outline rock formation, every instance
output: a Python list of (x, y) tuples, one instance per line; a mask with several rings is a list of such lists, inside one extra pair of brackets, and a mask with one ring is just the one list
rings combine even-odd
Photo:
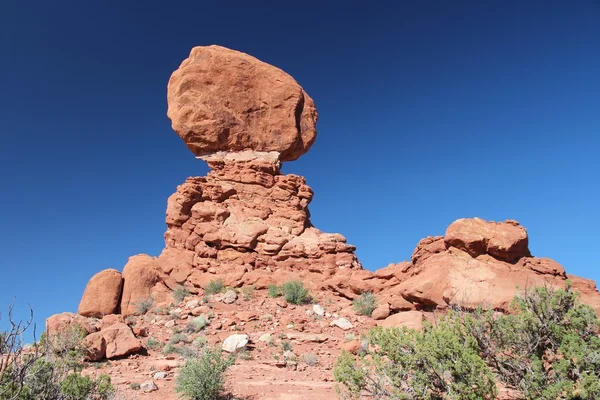
[(582, 301), (592, 306), (600, 316), (600, 296), (593, 281), (568, 275), (560, 264), (550, 259), (532, 257), (528, 248), (528, 233), (518, 222), (511, 220), (497, 223), (475, 218), (457, 220), (447, 228), (445, 236), (428, 237), (420, 241), (412, 255), (411, 261), (389, 266), (383, 270), (394, 274), (399, 283), (387, 291), (401, 296), (419, 309), (443, 309), (449, 306), (460, 306), (468, 309), (480, 306), (487, 306), (506, 312), (512, 299), (520, 290), (546, 285), (554, 287), (565, 287), (568, 278), (574, 289), (580, 292)]
[[(170, 79), (168, 87), (168, 113), (174, 129), (194, 155), (208, 163), (210, 171), (206, 177), (189, 177), (167, 201), (165, 247), (160, 256), (137, 255), (130, 258), (123, 271), (105, 270), (92, 277), (84, 292), (77, 315), (65, 313), (47, 319), (47, 333), (54, 334), (75, 325), (81, 325), (88, 335), (89, 359), (119, 358), (142, 350), (140, 339), (148, 326), (131, 329), (135, 319), (125, 318), (151, 307), (173, 303), (172, 291), (182, 286), (193, 294), (203, 294), (208, 283), (220, 278), (226, 286), (236, 288), (251, 285), (258, 290), (293, 279), (301, 280), (319, 298), (335, 294), (343, 319), (320, 306), (307, 310), (296, 309), (293, 320), (281, 315), (281, 326), (306, 326), (316, 330), (303, 335), (321, 343), (327, 340), (321, 331), (348, 330), (376, 325), (420, 327), (424, 320), (433, 320), (431, 311), (442, 311), (453, 305), (469, 309), (481, 305), (505, 312), (517, 290), (542, 285), (564, 287), (569, 278), (574, 289), (581, 292), (583, 301), (600, 313), (600, 296), (593, 281), (566, 275), (562, 266), (549, 259), (533, 257), (529, 252), (527, 231), (515, 221), (495, 223), (476, 218), (458, 220), (449, 226), (444, 236), (427, 237), (419, 242), (409, 261), (390, 265), (374, 272), (364, 270), (354, 253), (355, 249), (342, 235), (321, 232), (311, 224), (308, 208), (314, 194), (302, 176), (281, 174), (281, 162), (295, 160), (307, 151), (315, 140), (317, 113), (313, 101), (289, 75), (248, 55), (216, 46), (196, 47)], [(213, 332), (224, 333), (248, 322), (259, 323), (258, 309), (222, 312), (222, 319), (210, 325)], [(350, 301), (366, 292), (376, 293), (377, 305), (371, 318), (355, 318)], [(209, 307), (198, 298), (187, 302), (178, 318), (182, 321), (208, 313)], [(235, 292), (230, 296), (214, 296), (213, 300), (231, 308), (239, 301)], [(175, 320), (156, 319), (150, 322), (168, 330), (178, 324)], [(289, 308), (284, 300), (269, 299), (276, 310)]]

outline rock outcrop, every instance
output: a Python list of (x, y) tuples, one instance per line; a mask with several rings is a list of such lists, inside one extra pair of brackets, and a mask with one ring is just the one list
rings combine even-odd
[[(419, 309), (441, 309), (451, 306), (459, 306), (467, 308), (486, 306), (503, 311), (508, 310), (511, 300), (520, 290), (545, 285), (556, 287), (565, 287), (568, 278), (563, 267), (552, 259), (532, 257), (528, 247), (528, 233), (518, 222), (512, 220), (496, 223), (476, 218), (458, 220), (449, 226), (444, 236), (429, 237), (420, 241), (411, 258), (411, 262), (386, 267), (401, 282), (388, 291), (400, 295)], [(574, 288), (581, 292), (583, 301), (591, 305), (600, 313), (600, 295), (592, 282), (578, 278), (570, 277)]]
[(166, 248), (157, 260), (167, 278), (165, 283), (172, 288), (178, 285), (189, 285), (191, 290), (203, 287), (217, 276), (221, 277), (227, 286), (237, 287), (247, 283), (262, 288), (281, 279), (278, 275), (282, 276), (292, 272), (321, 275), (319, 281), (332, 276), (339, 270), (358, 270), (362, 268), (354, 253), (355, 247), (348, 244), (342, 234), (325, 234), (310, 224), (308, 206), (314, 194), (303, 177), (294, 175), (281, 175), (279, 161), (251, 152), (210, 160), (209, 165), (212, 169), (207, 177), (189, 178), (168, 200), (166, 223), (168, 227), (165, 237)]
[(230, 152), (249, 150), (264, 152), (278, 152), (282, 161), (295, 160), (307, 151), (316, 139), (317, 112), (313, 101), (294, 79), (283, 71), (246, 54), (218, 46), (192, 48), (190, 55), (172, 75), (168, 85), (168, 115), (172, 122), (172, 127), (196, 156), (202, 156), (221, 151)]

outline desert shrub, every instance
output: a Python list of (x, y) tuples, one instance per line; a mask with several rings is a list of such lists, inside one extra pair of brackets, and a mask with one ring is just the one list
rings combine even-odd
[(73, 326), (57, 334), (50, 336), (43, 334), (39, 341), (25, 349), (22, 342), (22, 337), (32, 325), (33, 315), (31, 310), (31, 319), (25, 322), (12, 320), (12, 304), (8, 314), (8, 321), (11, 328), (7, 331), (0, 331), (0, 400), (75, 400), (84, 399), (105, 400), (111, 396), (113, 389), (108, 376), (103, 375), (96, 379), (82, 376), (80, 372), (83, 366), (82, 361), (87, 352), (84, 340), (85, 332), (80, 326)]
[(158, 341), (153, 337), (149, 337), (151, 338), (148, 338), (146, 345), (147, 348), (153, 350), (158, 350), (163, 347), (163, 344), (159, 341)]
[(176, 391), (181, 394), (186, 398), (192, 400), (213, 400), (222, 398), (224, 393), (224, 386), (225, 380), (224, 373), (229, 366), (233, 365), (234, 359), (231, 357), (223, 357), (219, 348), (205, 348), (199, 357), (188, 359), (181, 368), (176, 380)]
[(141, 386), (140, 384), (136, 382), (132, 382), (129, 386), (130, 389), (135, 390), (140, 390)]
[(241, 292), (242, 296), (245, 301), (249, 301), (250, 299), (254, 298), (254, 294), (255, 290), (254, 286), (250, 285), (248, 286), (246, 286), (242, 287)]
[(299, 281), (288, 281), (281, 286), (281, 291), (283, 295), (287, 302), (298, 305), (306, 303), (310, 301), (309, 291), (304, 287), (303, 283)]
[(151, 295), (147, 298), (142, 300), (140, 300), (134, 303), (136, 310), (136, 315), (143, 315), (145, 314), (152, 309), (154, 303), (154, 299)]
[(286, 340), (285, 340), (281, 342), (281, 344), (283, 351), (293, 351), (293, 347), (291, 342)]
[(174, 333), (169, 340), (169, 344), (173, 345), (181, 343), (189, 343), (191, 342), (189, 338), (186, 334), (182, 333)]
[(277, 285), (273, 284), (269, 284), (267, 289), (268, 291), (268, 296), (274, 298), (278, 297), (282, 295), (281, 288)]
[(370, 292), (363, 293), (357, 298), (353, 302), (353, 307), (356, 313), (360, 315), (371, 316), (377, 305), (376, 297)]
[(195, 333), (199, 332), (209, 325), (209, 320), (203, 315), (191, 319), (186, 326), (185, 331), (189, 333)]
[(60, 384), (60, 391), (63, 400), (86, 400), (91, 398), (98, 399), (108, 399), (114, 390), (110, 382), (110, 377), (104, 374), (95, 380), (87, 376), (76, 373), (68, 374)]
[(204, 336), (197, 336), (193, 341), (194, 346), (201, 348), (207, 345), (208, 341), (206, 337)]
[(172, 296), (174, 300), (178, 303), (182, 302), (185, 298), (191, 295), (191, 293), (183, 286), (181, 285), (177, 287), (172, 291)]
[(221, 278), (216, 280), (213, 280), (209, 282), (205, 288), (205, 294), (209, 295), (213, 295), (219, 293), (221, 293), (225, 288), (225, 286)]
[(369, 357), (361, 357), (357, 360), (351, 355), (344, 352), (336, 361), (334, 367), (334, 378), (343, 384), (343, 388), (338, 386), (338, 391), (344, 396), (354, 398), (364, 392), (375, 398), (387, 399), (434, 400), (448, 399), (457, 400), (493, 399), (496, 393), (496, 388), (492, 372), (478, 354), (475, 342), (472, 338), (466, 340), (456, 333), (452, 324), (443, 321), (437, 326), (425, 325), (422, 331), (394, 328), (385, 329), (378, 327), (369, 332), (370, 349), (367, 353)]
[(493, 366), (504, 383), (521, 391), (526, 399), (552, 400), (556, 399), (589, 400), (600, 398), (600, 339), (598, 335), (599, 322), (592, 308), (579, 302), (578, 295), (568, 287), (564, 290), (543, 287), (527, 290), (521, 295), (515, 298), (512, 304), (512, 313), (507, 315), (498, 315), (490, 311), (480, 310), (470, 314), (454, 312), (449, 317), (460, 321), (463, 336), (470, 336), (474, 338), (482, 355), (488, 364)]
[(307, 364), (307, 365), (312, 366), (316, 365), (318, 362), (318, 358), (315, 354), (309, 353), (304, 353), (302, 356), (302, 361)]

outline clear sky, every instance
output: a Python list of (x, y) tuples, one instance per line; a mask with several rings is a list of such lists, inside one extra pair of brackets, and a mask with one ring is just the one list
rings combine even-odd
[(516, 219), (529, 229), (532, 254), (552, 258), (563, 264), (570, 273), (600, 279), (600, 183), (600, 4), (599, 0), (557, 1), (337, 1), (270, 2), (260, 1), (29, 1), (3, 0), (0, 4), (0, 307), (3, 312), (15, 295), (21, 311), (30, 302), (40, 324), (52, 313), (75, 311), (88, 278), (104, 268), (122, 269), (130, 254), (158, 255), (163, 246), (165, 200), (187, 176), (206, 174), (206, 164), (196, 160), (172, 130), (166, 114), (166, 86), (169, 76), (195, 45), (218, 44), (249, 53), (292, 74), (315, 100), (320, 114), (317, 143), (299, 161), (284, 164), (284, 172), (304, 175), (316, 194), (311, 206), (312, 222), (323, 231), (344, 233), (366, 267), (373, 270), (409, 258), (417, 242), (427, 235), (441, 235), (454, 219), (477, 216), (493, 220)]

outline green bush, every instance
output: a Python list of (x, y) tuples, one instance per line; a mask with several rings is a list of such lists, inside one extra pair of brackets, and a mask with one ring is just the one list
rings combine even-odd
[(169, 340), (168, 344), (175, 345), (181, 343), (190, 343), (191, 341), (189, 337), (186, 334), (182, 333), (174, 333)]
[(51, 336), (45, 334), (25, 352), (22, 343), (22, 337), (30, 326), (33, 319), (33, 311), (30, 321), (12, 321), (12, 305), (8, 312), (9, 331), (0, 331), (0, 400), (82, 400), (86, 399), (103, 400), (107, 399), (113, 394), (113, 388), (107, 375), (102, 375), (97, 380), (81, 375), (80, 371), (83, 367), (82, 361), (87, 352), (84, 340), (85, 332), (82, 328), (76, 325)]
[(192, 400), (213, 400), (223, 398), (225, 378), (224, 373), (229, 366), (233, 365), (234, 359), (231, 357), (223, 357), (219, 348), (207, 348), (202, 351), (201, 355), (197, 358), (188, 359), (181, 368), (176, 380), (176, 391), (181, 394), (186, 398)]
[(568, 287), (564, 290), (544, 287), (527, 290), (513, 300), (511, 314), (500, 314), (490, 310), (478, 309), (471, 312), (452, 310), (434, 326), (426, 324), (422, 331), (375, 328), (368, 336), (370, 346), (364, 357), (357, 358), (345, 353), (336, 362), (333, 375), (344, 387), (339, 390), (348, 396), (358, 396), (362, 391), (381, 398), (426, 399), (486, 399), (495, 394), (495, 384), (490, 370), (505, 386), (520, 391), (525, 400), (591, 400), (600, 398), (600, 351), (599, 322), (592, 308), (580, 303), (577, 295)]
[(376, 297), (371, 292), (361, 293), (361, 295), (353, 301), (353, 307), (356, 313), (360, 315), (371, 316), (377, 305)]
[(290, 281), (285, 283), (281, 287), (281, 291), (284, 297), (288, 303), (299, 305), (304, 304), (310, 301), (309, 291), (304, 287), (303, 283), (299, 281)]
[(268, 296), (274, 298), (278, 297), (282, 295), (281, 290), (281, 288), (277, 285), (273, 284), (269, 284), (267, 290), (268, 288)]
[(338, 387), (340, 393), (349, 397), (356, 397), (363, 391), (376, 398), (387, 399), (414, 399), (433, 400), (450, 399), (462, 400), (493, 399), (496, 394), (496, 388), (492, 372), (478, 354), (473, 340), (465, 341), (455, 333), (452, 325), (443, 322), (436, 327), (426, 324), (422, 331), (394, 328), (385, 329), (378, 327), (369, 332), (370, 350), (367, 357), (361, 357), (357, 362), (353, 356), (346, 353), (336, 360), (334, 367), (334, 378), (345, 386), (345, 390)]
[(60, 384), (60, 392), (62, 395), (64, 400), (86, 400), (91, 398), (99, 400), (102, 399), (108, 399), (114, 390), (110, 382), (110, 377), (104, 374), (95, 380), (77, 373), (71, 373), (65, 377), (63, 381)]
[(189, 321), (185, 329), (186, 332), (191, 333), (195, 333), (199, 332), (209, 325), (209, 321), (208, 318), (203, 315), (196, 317)]
[(450, 317), (461, 321), (462, 335), (474, 337), (487, 363), (494, 366), (500, 379), (508, 386), (516, 388), (521, 391), (526, 399), (552, 400), (556, 399), (579, 400), (590, 400), (600, 398), (600, 340), (598, 336), (599, 322), (592, 308), (579, 302), (578, 295), (568, 287), (564, 290), (541, 287), (526, 291), (512, 302), (512, 314), (499, 316), (490, 311), (478, 310), (471, 314), (453, 313)]
[(153, 350), (158, 350), (162, 348), (163, 347), (163, 343), (159, 341), (158, 341), (153, 337), (149, 337), (151, 338), (148, 338), (146, 345), (147, 348)]
[(209, 295), (213, 295), (219, 293), (221, 293), (225, 288), (225, 286), (221, 278), (216, 280), (213, 280), (209, 282), (205, 288), (205, 294)]
[(178, 303), (182, 302), (185, 298), (191, 295), (191, 294), (185, 287), (180, 285), (180, 286), (176, 287), (172, 292), (172, 296), (174, 300)]

